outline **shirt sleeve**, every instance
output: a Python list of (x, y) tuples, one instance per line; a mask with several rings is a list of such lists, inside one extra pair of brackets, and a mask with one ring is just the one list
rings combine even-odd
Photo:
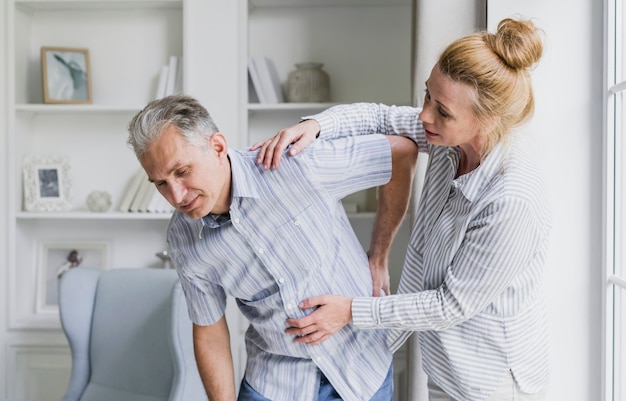
[(390, 143), (383, 135), (364, 135), (366, 136), (340, 138), (332, 140), (321, 140), (315, 141), (313, 146), (306, 148), (301, 154), (307, 158), (307, 164), (311, 170), (313, 176), (335, 199), (340, 199), (350, 194), (387, 183), (391, 179), (392, 161)]
[(216, 322), (223, 316), (226, 306), (227, 297), (223, 288), (202, 278), (202, 264), (193, 248), (193, 239), (194, 231), (175, 216), (169, 224), (167, 235), (167, 240), (172, 260), (178, 274), (182, 289), (185, 295), (190, 320), (195, 324), (203, 326), (210, 325)]
[(397, 328), (405, 330), (444, 330), (468, 320), (485, 309), (488, 305), (498, 298), (514, 279), (529, 273), (525, 270), (543, 253), (537, 251), (547, 242), (547, 234), (541, 229), (542, 225), (532, 207), (524, 199), (506, 198), (492, 204), (480, 215), (473, 219), (466, 231), (464, 239), (445, 275), (444, 281), (438, 288), (428, 289), (414, 293), (401, 294), (379, 298), (357, 297), (352, 301), (353, 325), (362, 328)]
[(418, 144), (420, 152), (428, 151), (429, 146), (425, 138), (422, 124), (418, 117), (422, 109), (408, 106), (388, 106), (383, 104), (367, 103), (356, 103), (334, 106), (320, 113), (303, 117), (303, 119), (314, 119), (320, 124), (320, 138), (330, 139), (343, 137), (374, 134), (399, 135), (407, 137)]

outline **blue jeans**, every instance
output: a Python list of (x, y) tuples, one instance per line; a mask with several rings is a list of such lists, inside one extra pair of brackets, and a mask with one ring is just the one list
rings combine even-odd
[[(391, 401), (393, 398), (393, 368), (391, 367), (386, 378), (381, 386), (371, 399), (370, 401)], [(325, 376), (322, 373), (318, 397), (318, 401), (341, 401), (342, 399)], [(254, 390), (244, 378), (242, 381), (238, 397), (238, 401), (271, 401)]]

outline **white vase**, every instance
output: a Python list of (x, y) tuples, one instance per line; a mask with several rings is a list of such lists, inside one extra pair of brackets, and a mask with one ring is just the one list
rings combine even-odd
[(308, 62), (295, 64), (296, 70), (289, 73), (287, 84), (287, 102), (326, 102), (330, 101), (330, 80), (328, 74), (322, 70), (323, 63)]

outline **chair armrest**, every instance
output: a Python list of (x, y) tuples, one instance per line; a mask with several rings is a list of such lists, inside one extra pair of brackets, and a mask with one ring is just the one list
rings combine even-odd
[(73, 268), (63, 274), (59, 282), (59, 305), (61, 324), (70, 345), (72, 356), (72, 367), (71, 378), (64, 396), (60, 401), (78, 401), (86, 388), (91, 372), (89, 355), (90, 335), (95, 296), (100, 275), (102, 271), (98, 269), (84, 268)]

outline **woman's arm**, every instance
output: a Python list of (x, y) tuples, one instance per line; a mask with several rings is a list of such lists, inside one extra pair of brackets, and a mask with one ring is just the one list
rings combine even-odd
[[(433, 289), (384, 297), (360, 297), (350, 298), (326, 295), (311, 298), (303, 301), (300, 306), (304, 309), (318, 307), (312, 314), (298, 320), (288, 320), (290, 327), (286, 333), (302, 336), (295, 341), (314, 344), (323, 341), (340, 329), (337, 325), (350, 323), (361, 328), (393, 328), (416, 331), (433, 330), (444, 330), (469, 320), (500, 298), (508, 286), (522, 275), (529, 279), (530, 269), (538, 269), (547, 240), (544, 223), (536, 220), (540, 217), (531, 211), (523, 199), (506, 199), (492, 204), (472, 222), (448, 269), (441, 285)], [(514, 314), (520, 310), (506, 312)]]
[[(388, 266), (389, 255), (393, 241), (408, 209), (418, 154), (418, 149), (414, 142), (406, 138), (398, 136), (387, 136), (391, 146), (392, 156), (392, 176), (389, 182), (378, 189), (377, 211), (373, 227), (369, 249), (367, 253), (373, 282), (373, 296), (390, 295), (390, 282)], [(380, 290), (384, 291), (383, 295)]]
[(407, 106), (389, 106), (381, 104), (367, 103), (350, 104), (334, 106), (318, 114), (303, 117), (303, 122), (279, 131), (274, 137), (256, 143), (249, 149), (254, 150), (259, 149), (258, 164), (263, 164), (266, 169), (277, 168), (284, 150), (293, 143), (289, 155), (294, 156), (311, 143), (318, 137), (325, 139), (331, 139), (343, 137), (374, 134), (397, 135), (408, 137), (418, 144), (421, 150), (425, 151), (427, 146), (424, 138), (422, 125), (418, 118), (420, 109)]

